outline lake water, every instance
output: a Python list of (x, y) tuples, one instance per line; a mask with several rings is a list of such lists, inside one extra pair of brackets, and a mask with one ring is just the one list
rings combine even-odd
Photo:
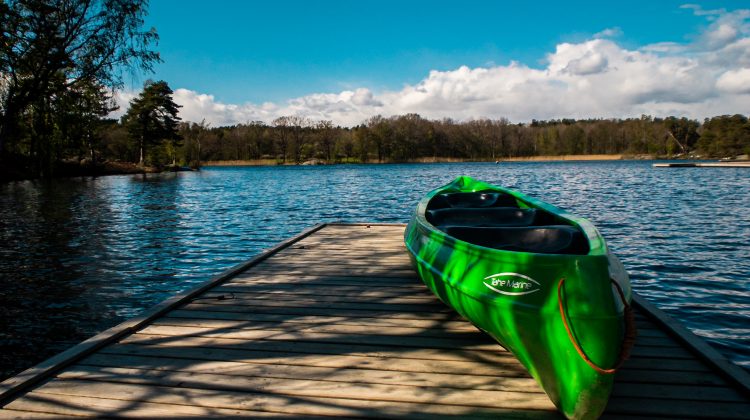
[(650, 162), (616, 162), (378, 165), (353, 165), (318, 167), (272, 167), (206, 168), (200, 172), (58, 180), (0, 184), (0, 378), (20, 371), (209, 278), (320, 221), (406, 222), (420, 196), (460, 175), (469, 175), (499, 185), (514, 188), (592, 220), (630, 272), (634, 289), (705, 338), (731, 360), (750, 369), (750, 170), (726, 168), (653, 169)]

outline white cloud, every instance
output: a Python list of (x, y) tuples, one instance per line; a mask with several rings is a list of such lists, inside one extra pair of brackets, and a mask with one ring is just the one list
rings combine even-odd
[(716, 87), (721, 90), (729, 93), (746, 94), (750, 94), (750, 67), (737, 70), (730, 70), (722, 74), (718, 79), (716, 83)]
[(656, 43), (647, 45), (640, 48), (640, 51), (647, 52), (667, 54), (675, 54), (685, 52), (689, 49), (687, 45), (674, 42), (660, 42)]
[(428, 118), (452, 118), (461, 120), (480, 117), (505, 118), (522, 123), (531, 119), (628, 117), (648, 114), (660, 116), (675, 115), (701, 119), (705, 117), (729, 113), (747, 113), (750, 101), (750, 10), (704, 10), (697, 6), (684, 5), (697, 15), (706, 17), (709, 24), (688, 43), (662, 42), (631, 50), (608, 38), (619, 35), (618, 28), (606, 29), (585, 42), (560, 44), (546, 58), (547, 66), (539, 70), (518, 62), (472, 68), (464, 66), (448, 71), (432, 71), (420, 82), (395, 91), (374, 92), (364, 87), (333, 93), (317, 93), (291, 99), (283, 103), (245, 104), (228, 104), (217, 101), (215, 97), (183, 88), (175, 91), (174, 101), (183, 106), (180, 117), (188, 121), (205, 120), (215, 126), (258, 120), (269, 122), (282, 115), (297, 115), (317, 119), (329, 119), (341, 125), (357, 125), (375, 114), (390, 115), (417, 113)]
[(710, 49), (718, 49), (728, 45), (743, 36), (746, 36), (750, 30), (750, 24), (747, 22), (750, 17), (750, 10), (744, 9), (728, 12), (724, 9), (705, 10), (701, 6), (693, 4), (685, 4), (680, 8), (692, 9), (694, 14), (698, 16), (705, 16), (707, 20), (711, 22), (707, 29), (701, 33), (698, 39), (698, 44)]
[(611, 28), (607, 28), (593, 35), (593, 38), (609, 38), (618, 37), (622, 35), (623, 34), (622, 30), (618, 27), (615, 27)]
[(563, 71), (570, 74), (582, 76), (600, 73), (607, 70), (608, 64), (608, 60), (607, 56), (616, 52), (611, 49), (614, 44), (604, 46), (607, 41), (596, 40), (581, 44), (564, 44), (558, 45), (556, 53), (550, 57), (550, 66), (553, 68), (560, 65), (564, 65)]
[(700, 16), (708, 16), (721, 15), (726, 13), (726, 9), (722, 9), (704, 10), (701, 5), (693, 4), (684, 4), (679, 7), (685, 9), (692, 9), (695, 15)]
[(173, 99), (177, 104), (182, 105), (179, 116), (185, 121), (199, 122), (205, 120), (215, 126), (229, 125), (258, 120), (267, 120), (273, 117), (276, 107), (270, 103), (265, 106), (225, 104), (216, 101), (214, 95), (201, 94), (187, 89), (181, 88), (174, 91)]

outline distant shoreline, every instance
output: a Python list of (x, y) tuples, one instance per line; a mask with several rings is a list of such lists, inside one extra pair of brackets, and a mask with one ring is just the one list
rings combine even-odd
[[(522, 162), (528, 161), (539, 162), (572, 161), (603, 161), (626, 160), (655, 160), (659, 158), (652, 156), (641, 155), (637, 156), (629, 156), (621, 154), (594, 154), (592, 155), (564, 155), (554, 156), (550, 155), (538, 156), (514, 157), (498, 158), (494, 162)], [(229, 160), (207, 161), (201, 163), (201, 167), (221, 167), (244, 166), (296, 166), (297, 164), (290, 162), (281, 163), (273, 159), (257, 159), (253, 160)], [(374, 160), (363, 162), (341, 162), (332, 164), (354, 164), (358, 163), (371, 164), (406, 163), (452, 163), (475, 162), (493, 162), (492, 160), (458, 159), (460, 158), (422, 158), (403, 162), (378, 162)], [(322, 161), (315, 160), (302, 163), (298, 165), (328, 165)]]
[[(428, 163), (459, 163), (480, 162), (489, 163), (534, 162), (583, 162), (630, 160), (646, 161), (657, 160), (676, 160), (680, 161), (691, 160), (720, 160), (695, 156), (670, 156), (611, 154), (592, 154), (588, 155), (548, 155), (498, 158), (497, 160), (484, 159), (438, 158), (427, 157), (400, 162), (370, 160), (363, 162), (355, 159), (340, 162), (328, 163), (319, 159), (314, 159), (298, 164), (291, 162), (282, 163), (275, 159), (233, 160), (201, 161), (201, 167), (241, 167), (262, 166), (266, 167), (283, 166), (319, 166), (361, 164)], [(166, 172), (187, 171), (199, 169), (179, 166), (161, 168), (142, 166), (129, 162), (106, 161), (95, 165), (66, 164), (54, 178), (64, 178), (84, 176), (128, 175)], [(20, 181), (36, 178), (17, 168), (0, 168), (0, 182)], [(739, 157), (738, 161), (747, 161), (747, 155)]]
[(637, 156), (627, 157), (621, 154), (594, 154), (592, 155), (562, 155), (558, 156), (546, 155), (522, 157), (516, 157), (499, 159), (500, 162), (518, 162), (529, 161), (542, 162), (565, 161), (606, 161), (632, 159), (639, 160), (652, 160), (656, 158), (652, 156)]

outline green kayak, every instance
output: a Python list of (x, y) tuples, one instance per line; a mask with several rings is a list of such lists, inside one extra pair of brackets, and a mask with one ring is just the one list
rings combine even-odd
[(612, 388), (614, 372), (626, 358), (636, 334), (630, 309), (631, 291), (628, 276), (622, 264), (608, 249), (601, 235), (589, 221), (569, 214), (561, 209), (511, 190), (498, 187), (467, 177), (460, 177), (449, 184), (430, 192), (420, 202), (405, 232), (405, 243), (421, 279), (439, 298), (514, 354), (528, 370), (563, 414), (570, 418), (596, 418), (604, 411)]

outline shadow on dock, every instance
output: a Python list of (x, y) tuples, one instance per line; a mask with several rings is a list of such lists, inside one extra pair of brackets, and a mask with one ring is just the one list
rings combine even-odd
[[(194, 418), (199, 417), (256, 417), (301, 418), (322, 416), (368, 418), (560, 418), (560, 414), (521, 364), (508, 352), (441, 303), (416, 278), (402, 243), (403, 226), (331, 225), (300, 239), (265, 259), (175, 303), (136, 329), (58, 368), (48, 380), (13, 397), (0, 412), (0, 418), (57, 418), (61, 416)], [(616, 376), (616, 385), (605, 416), (635, 416), (744, 418), (750, 410), (747, 395), (712, 369), (644, 313), (638, 313), (640, 336), (631, 359)]]

